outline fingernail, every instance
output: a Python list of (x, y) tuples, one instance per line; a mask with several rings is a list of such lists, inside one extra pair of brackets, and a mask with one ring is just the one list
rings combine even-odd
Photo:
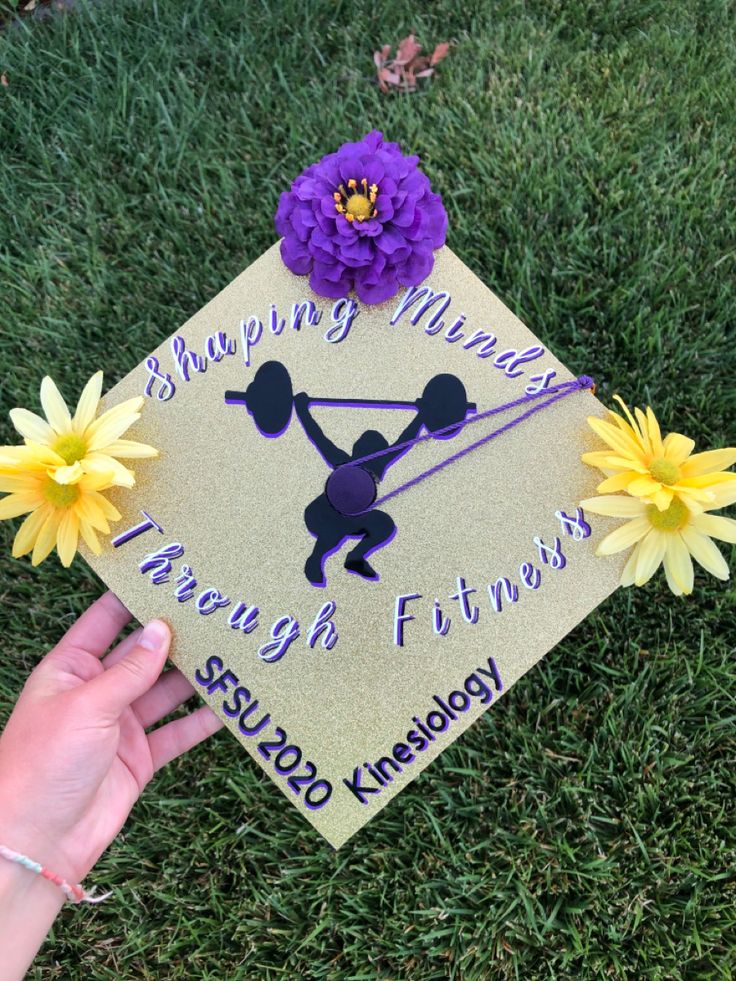
[(154, 620), (145, 626), (139, 642), (139, 646), (154, 651), (158, 651), (166, 644), (169, 634), (169, 630), (165, 623), (159, 620)]

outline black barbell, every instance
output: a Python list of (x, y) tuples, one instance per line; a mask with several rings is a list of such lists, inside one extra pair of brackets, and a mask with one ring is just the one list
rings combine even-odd
[[(421, 397), (413, 401), (385, 400), (357, 398), (325, 398), (308, 396), (310, 404), (384, 408), (389, 409), (416, 409), (422, 413), (422, 422), (428, 431), (434, 432), (463, 421), (468, 413), (476, 411), (476, 404), (468, 402), (464, 385), (455, 375), (443, 373), (435, 376), (427, 383)], [(259, 430), (269, 436), (278, 436), (288, 427), (294, 404), (294, 394), (290, 375), (284, 365), (276, 361), (268, 361), (259, 367), (245, 392), (229, 390), (225, 392), (225, 403), (245, 405)], [(459, 430), (444, 434), (445, 437), (455, 435)]]

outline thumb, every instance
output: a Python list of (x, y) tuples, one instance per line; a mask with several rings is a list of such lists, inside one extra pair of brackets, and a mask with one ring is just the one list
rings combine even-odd
[(123, 710), (152, 687), (163, 670), (170, 645), (171, 635), (168, 625), (163, 620), (154, 620), (146, 625), (137, 644), (121, 660), (87, 684), (85, 694), (89, 704), (106, 716), (116, 719)]

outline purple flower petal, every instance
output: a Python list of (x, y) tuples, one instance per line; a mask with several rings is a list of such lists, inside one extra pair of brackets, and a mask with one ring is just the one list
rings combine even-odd
[(340, 176), (345, 185), (347, 191), (347, 183), (351, 178), (359, 182), (362, 175), (363, 164), (360, 156), (356, 154), (344, 157), (340, 160), (339, 167)]
[(385, 169), (381, 162), (374, 157), (368, 157), (365, 161), (361, 177), (365, 177), (369, 187), (373, 184), (379, 185), (380, 190), (380, 184), (385, 175)]
[(403, 286), (413, 286), (418, 285), (425, 280), (433, 268), (434, 262), (434, 254), (430, 249), (425, 252), (417, 251), (412, 252), (402, 265), (397, 268), (397, 275), (399, 283)]
[(383, 225), (379, 218), (373, 218), (357, 224), (356, 230), (359, 236), (374, 237), (380, 235), (383, 227)]
[(378, 130), (374, 130), (365, 135), (363, 142), (368, 146), (371, 151), (375, 152), (381, 145), (383, 141), (383, 133)]
[(298, 249), (299, 242), (285, 238), (281, 239), (280, 250), (282, 258), (286, 266), (293, 272), (298, 275), (305, 275), (311, 270), (313, 262), (312, 257), (306, 249), (302, 252)]
[(355, 236), (355, 232), (354, 223), (347, 220), (344, 215), (338, 214), (336, 221), (336, 229), (339, 235), (344, 237), (351, 238)]
[(394, 296), (398, 291), (399, 283), (393, 271), (380, 277), (376, 282), (361, 279), (362, 270), (357, 270), (355, 278), (355, 289), (359, 299), (364, 303), (373, 304), (382, 302)]
[(383, 227), (381, 235), (377, 236), (376, 241), (379, 249), (389, 255), (393, 253), (405, 244), (404, 236), (396, 229), (389, 225)]
[(414, 221), (417, 206), (414, 198), (408, 198), (405, 202), (393, 215), (393, 223), (403, 229), (411, 226)]
[(314, 292), (322, 296), (337, 299), (348, 295), (352, 285), (352, 274), (343, 268), (341, 277), (337, 279), (326, 278), (325, 272), (334, 275), (337, 267), (328, 267), (316, 263), (310, 275), (309, 283)]
[(328, 217), (333, 217), (337, 214), (336, 207), (336, 202), (332, 194), (328, 195), (324, 195), (319, 198), (319, 207), (322, 213), (323, 214)]
[(320, 229), (317, 228), (312, 231), (311, 240), (311, 245), (325, 252), (329, 256), (334, 257), (336, 253), (336, 248), (334, 238), (326, 234)]
[(340, 245), (338, 258), (352, 268), (372, 263), (375, 253), (375, 246), (370, 238), (356, 236), (353, 240), (345, 240), (345, 244)]
[(335, 210), (331, 215), (324, 215), (318, 208), (313, 214), (316, 224), (322, 231), (329, 235), (334, 235), (336, 228), (336, 220), (339, 216)]

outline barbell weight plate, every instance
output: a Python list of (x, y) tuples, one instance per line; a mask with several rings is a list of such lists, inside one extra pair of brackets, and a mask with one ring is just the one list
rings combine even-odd
[[(470, 407), (467, 400), (467, 395), (464, 385), (456, 376), (446, 373), (435, 375), (427, 384), (418, 403), (422, 420), (428, 431), (433, 432), (463, 421)], [(440, 438), (450, 438), (460, 430), (453, 430)]]
[(258, 429), (267, 436), (276, 436), (281, 434), (289, 424), (293, 407), (293, 390), (289, 373), (284, 365), (276, 361), (267, 361), (258, 368), (246, 392), (246, 405)]

